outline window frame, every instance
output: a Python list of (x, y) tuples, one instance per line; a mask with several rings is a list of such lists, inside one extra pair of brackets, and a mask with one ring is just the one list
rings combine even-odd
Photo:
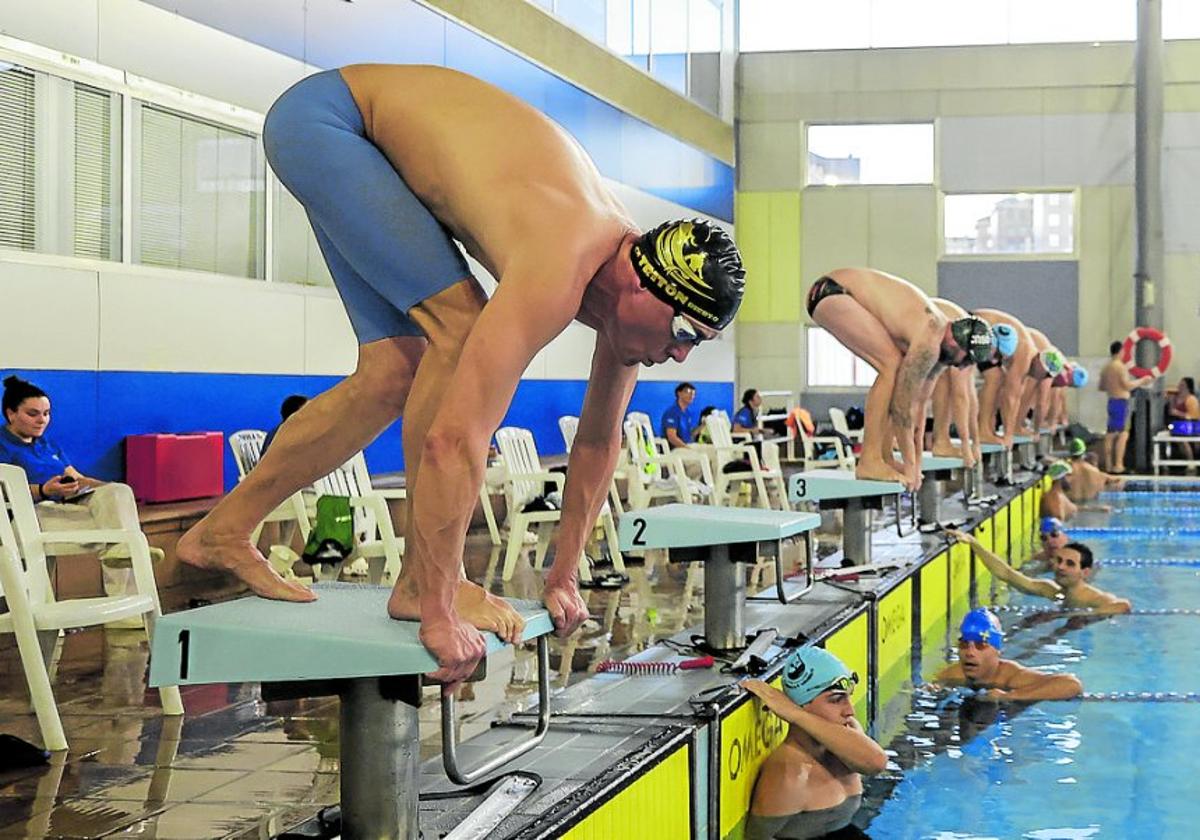
[[(978, 262), (983, 261), (1034, 261), (1038, 262), (1057, 261), (1080, 261), (1080, 251), (1082, 187), (1076, 186), (1040, 186), (1033, 188), (1022, 188), (966, 190), (946, 191), (938, 188), (937, 217), (938, 261)], [(1056, 194), (1072, 194), (1072, 251), (1013, 253), (1000, 252), (992, 253), (951, 253), (946, 250), (945, 217), (945, 201), (947, 196), (966, 195), (1017, 195), (1021, 194), (1033, 195)]]
[[(813, 332), (818, 330), (827, 334), (833, 341), (838, 340), (822, 326), (809, 322), (804, 322), (804, 360), (803, 373), (804, 391), (814, 391), (834, 393), (862, 393), (868, 390), (874, 382), (859, 384), (855, 374), (856, 384), (844, 385), (835, 385), (815, 384), (811, 381), (810, 368), (814, 354), (811, 345)], [(853, 363), (851, 370), (856, 371), (859, 364), (871, 367), (842, 344), (842, 350), (851, 356)]]
[[(835, 121), (837, 120), (805, 121), (801, 123), (800, 151), (803, 180), (802, 190), (815, 189), (848, 189), (871, 188), (912, 187), (938, 187), (940, 180), (939, 156), (940, 142), (940, 120), (936, 117), (926, 119), (875, 121), (861, 120)], [(809, 144), (809, 130), (813, 127), (890, 126), (909, 126), (912, 125), (929, 126), (931, 131), (931, 168), (929, 181), (879, 182), (861, 182), (838, 184), (815, 183), (810, 181)]]

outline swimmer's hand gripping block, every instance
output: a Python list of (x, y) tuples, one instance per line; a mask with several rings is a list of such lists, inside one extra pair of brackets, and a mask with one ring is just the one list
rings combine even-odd
[(897, 495), (904, 492), (904, 487), (898, 482), (857, 479), (852, 472), (832, 470), (813, 470), (794, 474), (789, 478), (788, 489), (789, 502), (818, 502), (832, 500), (864, 498), (888, 495)]
[[(156, 621), (151, 655), (150, 686), (161, 686), (252, 681), (263, 682), (344, 679), (422, 674), (434, 671), (438, 665), (418, 639), (419, 622), (391, 620), (386, 610), (390, 588), (328, 582), (314, 587), (319, 599), (309, 603), (293, 603), (249, 597), (166, 615)], [(546, 609), (531, 601), (511, 602), (526, 621), (523, 637), (527, 642), (554, 630)], [(488, 656), (505, 645), (492, 633), (484, 633)]]

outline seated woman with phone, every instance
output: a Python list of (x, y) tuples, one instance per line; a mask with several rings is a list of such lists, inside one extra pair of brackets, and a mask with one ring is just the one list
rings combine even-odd
[[(37, 386), (14, 375), (5, 378), (2, 402), (5, 424), (0, 430), (0, 461), (21, 467), (26, 474), (42, 531), (89, 529), (109, 529), (140, 530), (136, 501), (130, 487), (124, 483), (107, 482), (84, 475), (72, 465), (69, 456), (45, 434), (50, 421), (51, 408), (49, 396)], [(101, 555), (105, 593), (111, 595), (125, 594), (132, 575), (128, 546), (115, 545), (105, 549)], [(162, 551), (152, 548), (152, 557), (161, 558)]]

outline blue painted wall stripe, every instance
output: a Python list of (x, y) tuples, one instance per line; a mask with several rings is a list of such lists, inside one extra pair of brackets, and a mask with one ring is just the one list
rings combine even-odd
[[(103, 371), (36, 370), (32, 371), (3, 371), (0, 378), (14, 372), (46, 390), (52, 401), (52, 419), (49, 434), (67, 453), (75, 467), (86, 474), (109, 480), (124, 479), (124, 436), (144, 433), (220, 431), (226, 436), (243, 428), (271, 429), (278, 421), (278, 407), (283, 398), (294, 393), (314, 396), (340, 381), (336, 376), (311, 376)], [(503, 424), (532, 429), (541, 455), (561, 454), (565, 449), (557, 423), (559, 415), (579, 413), (586, 386), (584, 380), (522, 380)], [(404, 469), (399, 422), (383, 432), (366, 450), (368, 464), (373, 474)], [(660, 415), (673, 402), (675, 382), (639, 381), (631, 400), (630, 410), (648, 412), (657, 426)], [(696, 409), (710, 404), (731, 412), (734, 397), (733, 384), (726, 382), (697, 382)], [(226, 444), (224, 469), (226, 489), (236, 484), (237, 470)]]

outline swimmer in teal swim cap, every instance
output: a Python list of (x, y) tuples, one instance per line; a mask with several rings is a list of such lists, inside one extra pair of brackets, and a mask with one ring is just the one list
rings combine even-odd
[(858, 682), (857, 675), (832, 654), (821, 648), (806, 646), (795, 651), (784, 664), (781, 691), (760, 680), (745, 680), (740, 685), (789, 725), (787, 737), (763, 763), (756, 783), (743, 837), (747, 840), (769, 840), (776, 837), (820, 837), (848, 825), (861, 803), (862, 781), (860, 774), (879, 774), (887, 768), (887, 757), (882, 748), (863, 731), (853, 712), (852, 695)]
[(1041, 700), (1064, 700), (1074, 698), (1082, 692), (1082, 683), (1072, 674), (1046, 674), (1000, 657), (1004, 635), (998, 616), (984, 608), (977, 608), (967, 613), (960, 625), (958, 643), (958, 661), (948, 665), (934, 678), (935, 686), (962, 686), (983, 691), (980, 698), (1000, 702), (1027, 702)]

